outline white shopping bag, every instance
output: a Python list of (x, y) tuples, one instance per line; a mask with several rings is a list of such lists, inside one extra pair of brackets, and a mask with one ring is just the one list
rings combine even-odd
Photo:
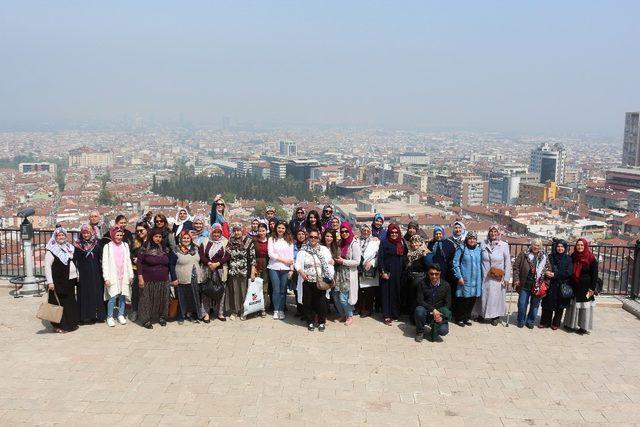
[(253, 313), (264, 311), (263, 283), (263, 279), (258, 277), (253, 282), (249, 279), (248, 285), (248, 289), (247, 294), (245, 298), (243, 315), (246, 316)]

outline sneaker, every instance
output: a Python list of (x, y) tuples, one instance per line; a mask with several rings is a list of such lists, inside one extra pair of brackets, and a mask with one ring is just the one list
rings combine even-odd
[(241, 314), (240, 319), (241, 321), (245, 321), (246, 320), (246, 316), (242, 315)]
[(121, 325), (125, 325), (127, 322), (126, 318), (122, 315), (119, 315), (117, 319), (118, 321)]
[(266, 317), (266, 312), (264, 311), (262, 311), (260, 315), (262, 316), (260, 317), (264, 317), (262, 318)]
[(283, 320), (285, 319), (285, 315), (283, 311), (279, 311), (281, 312), (278, 312), (278, 316), (279, 320)]
[(532, 324), (527, 323), (526, 326), (528, 329), (533, 329), (534, 327), (534, 325)]
[(106, 322), (109, 327), (115, 327), (116, 324), (113, 318), (114, 317), (108, 317)]
[(417, 334), (416, 332), (415, 340), (418, 344), (419, 343), (423, 342), (424, 338), (423, 332), (418, 332)]
[(320, 332), (324, 332), (325, 330), (325, 324), (320, 324), (318, 327), (318, 329)]
[(134, 311), (130, 313), (129, 316), (128, 315), (130, 321), (135, 322), (137, 319), (137, 313), (138, 312)]
[(281, 317), (279, 317), (279, 313), (278, 311), (274, 311), (273, 315), (273, 319), (276, 320), (277, 320)]
[(313, 331), (315, 328), (315, 327), (313, 323), (309, 323), (307, 327), (309, 331)]

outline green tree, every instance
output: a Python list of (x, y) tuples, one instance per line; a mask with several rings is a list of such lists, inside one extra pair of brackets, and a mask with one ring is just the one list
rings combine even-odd
[(112, 205), (116, 204), (116, 201), (112, 195), (108, 190), (106, 187), (106, 182), (103, 181), (102, 186), (97, 199), (97, 203), (100, 205)]

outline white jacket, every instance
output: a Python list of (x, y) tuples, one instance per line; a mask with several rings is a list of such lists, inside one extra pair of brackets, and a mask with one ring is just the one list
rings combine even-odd
[(348, 303), (351, 305), (355, 305), (358, 297), (358, 268), (361, 258), (361, 251), (359, 239), (354, 238), (349, 246), (346, 256), (342, 265), (337, 268), (349, 268), (349, 283), (350, 285)]
[[(307, 257), (311, 260), (310, 263), (312, 262), (314, 257), (310, 254), (304, 250), (300, 250), (297, 255), (294, 267), (296, 271), (304, 271), (304, 264)], [(319, 249), (322, 255), (327, 262), (329, 270), (329, 274), (333, 276), (335, 271), (334, 268), (334, 262), (330, 251), (327, 247), (319, 245)], [(302, 304), (303, 292), (303, 281), (302, 276), (298, 274), (297, 286), (298, 298), (297, 302)], [(326, 290), (326, 298), (328, 299), (330, 296), (330, 290)], [(316, 268), (320, 269), (319, 264)]]
[(122, 241), (124, 258), (124, 267), (121, 290), (119, 289), (118, 282), (118, 276), (114, 257), (113, 242), (110, 242), (103, 247), (102, 260), (102, 270), (104, 280), (110, 282), (112, 286), (105, 286), (104, 295), (104, 299), (105, 301), (116, 295), (121, 294), (130, 300), (131, 292), (131, 283), (134, 277), (130, 256), (129, 245)]

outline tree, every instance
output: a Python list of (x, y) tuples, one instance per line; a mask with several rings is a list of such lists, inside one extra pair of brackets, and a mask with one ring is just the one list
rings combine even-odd
[(112, 195), (108, 190), (106, 187), (106, 182), (103, 181), (101, 189), (97, 199), (97, 203), (100, 205), (114, 205), (116, 202)]

